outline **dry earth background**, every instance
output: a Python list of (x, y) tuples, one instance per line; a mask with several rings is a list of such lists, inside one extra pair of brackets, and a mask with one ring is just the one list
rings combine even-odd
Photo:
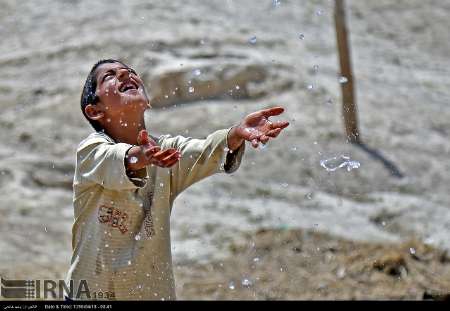
[[(172, 216), (173, 252), (178, 298), (185, 299), (403, 299), (444, 298), (450, 287), (450, 190), (450, 105), (450, 40), (450, 1), (414, 0), (347, 1), (359, 109), (360, 127), (364, 142), (394, 162), (405, 175), (403, 179), (393, 178), (384, 167), (360, 149), (346, 143), (340, 111), (340, 90), (333, 19), (333, 1), (234, 1), (28, 1), (0, 0), (0, 109), (0, 234), (0, 277), (63, 279), (70, 264), (73, 214), (71, 189), (76, 145), (92, 131), (80, 112), (78, 96), (90, 67), (100, 58), (120, 58), (134, 67), (143, 77), (154, 99), (149, 128), (153, 135), (168, 133), (201, 138), (217, 129), (229, 127), (251, 111), (274, 105), (282, 105), (292, 126), (263, 150), (248, 147), (241, 168), (232, 175), (217, 175), (192, 187), (177, 199)], [(346, 154), (362, 164), (357, 170), (328, 172), (320, 165), (320, 160)]]

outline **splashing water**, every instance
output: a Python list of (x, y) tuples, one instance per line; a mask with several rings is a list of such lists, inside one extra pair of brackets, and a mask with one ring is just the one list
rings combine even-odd
[(320, 161), (320, 165), (325, 168), (328, 172), (332, 172), (335, 171), (340, 168), (347, 167), (347, 171), (351, 171), (353, 169), (359, 168), (361, 164), (357, 161), (353, 161), (347, 156), (341, 155), (341, 156), (323, 160)]
[(243, 286), (247, 288), (251, 287), (253, 285), (252, 281), (246, 278), (244, 279), (243, 279), (241, 283), (242, 285)]
[(342, 76), (338, 78), (339, 83), (344, 84), (348, 82), (348, 78), (344, 76)]
[(230, 282), (228, 287), (230, 290), (234, 290), (235, 289), (235, 285), (234, 282)]
[(133, 156), (133, 158), (132, 156), (129, 161), (132, 165), (133, 164), (138, 162), (138, 158)]

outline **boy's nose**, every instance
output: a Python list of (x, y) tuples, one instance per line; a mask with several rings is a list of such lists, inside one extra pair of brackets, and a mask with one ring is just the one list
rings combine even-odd
[(122, 68), (118, 70), (118, 78), (121, 79), (128, 78), (130, 75), (130, 70), (126, 68)]

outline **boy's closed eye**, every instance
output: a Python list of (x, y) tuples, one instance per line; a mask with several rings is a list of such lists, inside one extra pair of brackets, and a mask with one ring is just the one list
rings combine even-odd
[[(109, 78), (112, 77), (116, 75), (116, 70), (112, 69), (110, 69), (104, 73), (102, 78), (101, 81), (102, 82), (106, 81), (108, 77)], [(134, 70), (130, 68), (120, 68), (123, 69), (127, 69), (129, 73), (130, 73), (138, 77), (138, 75), (135, 70)]]

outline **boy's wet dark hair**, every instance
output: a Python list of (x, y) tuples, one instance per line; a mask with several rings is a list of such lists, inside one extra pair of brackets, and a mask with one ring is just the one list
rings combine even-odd
[(123, 62), (113, 59), (104, 59), (97, 62), (92, 68), (88, 76), (84, 85), (81, 97), (81, 109), (83, 114), (89, 122), (97, 132), (104, 130), (98, 121), (92, 120), (86, 115), (85, 111), (85, 107), (89, 104), (95, 105), (99, 100), (98, 95), (97, 97), (96, 92), (97, 82), (95, 74), (96, 69), (101, 65), (105, 63), (118, 63), (122, 64), (126, 66)]

